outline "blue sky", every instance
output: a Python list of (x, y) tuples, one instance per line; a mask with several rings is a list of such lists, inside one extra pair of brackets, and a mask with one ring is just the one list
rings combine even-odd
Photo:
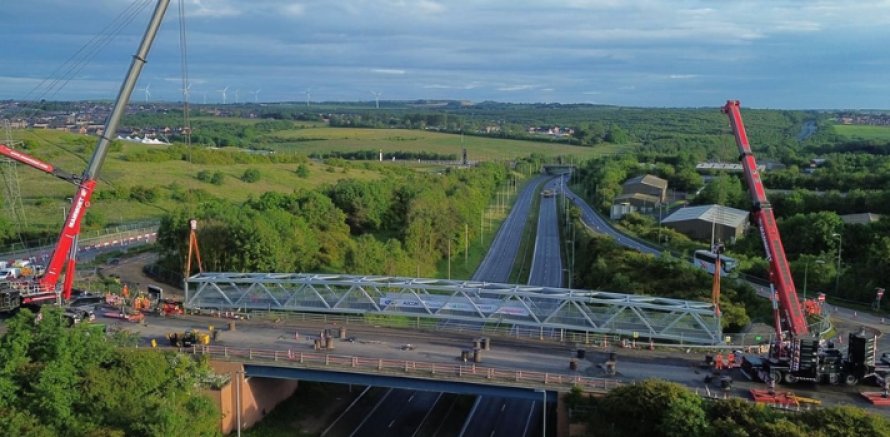
[[(729, 98), (741, 100), (744, 106), (767, 108), (890, 108), (890, 48), (890, 0), (827, 1), (557, 0), (184, 0), (188, 17), (191, 101), (219, 103), (222, 89), (228, 85), (227, 101), (252, 101), (259, 88), (259, 101), (303, 101), (308, 88), (312, 100), (373, 100), (372, 92), (382, 92), (380, 99), (463, 99), (478, 101), (589, 103), (640, 106), (717, 106)], [(112, 98), (153, 8), (153, 0), (31, 0), (6, 3), (0, 16), (0, 99), (42, 97), (56, 99)], [(181, 100), (177, 2), (173, 1), (138, 87), (149, 85), (153, 100)], [(132, 23), (75, 75), (60, 92), (38, 85), (132, 4), (148, 4)], [(144, 99), (144, 93), (137, 91), (132, 100)]]

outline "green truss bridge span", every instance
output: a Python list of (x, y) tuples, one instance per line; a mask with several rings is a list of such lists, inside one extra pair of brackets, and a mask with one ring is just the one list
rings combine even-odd
[(648, 340), (701, 344), (718, 344), (723, 340), (720, 324), (712, 303), (607, 292), (471, 281), (379, 276), (359, 276), (332, 274), (205, 273), (189, 277), (186, 283), (185, 306), (189, 309), (248, 312), (253, 311), (284, 311), (338, 314), (369, 314), (429, 319), (439, 324), (458, 323), (466, 325), (507, 327), (518, 330), (556, 330), (579, 333), (611, 334)]

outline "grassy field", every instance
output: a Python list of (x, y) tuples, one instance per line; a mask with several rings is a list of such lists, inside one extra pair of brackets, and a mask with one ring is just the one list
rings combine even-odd
[(837, 134), (850, 138), (860, 138), (868, 140), (873, 139), (890, 141), (890, 126), (851, 125), (833, 125), (834, 128)]
[[(462, 152), (461, 135), (427, 131), (395, 129), (328, 128), (321, 127), (274, 132), (270, 137), (275, 139), (277, 149), (300, 152), (307, 154), (332, 151), (352, 151), (381, 150), (385, 152), (410, 151), (435, 153), (460, 157)], [(463, 142), (471, 160), (502, 160), (528, 156), (534, 152), (546, 156), (571, 156), (583, 160), (602, 155), (620, 153), (632, 146), (624, 145), (608, 145), (593, 147), (573, 146), (555, 143), (526, 141), (470, 136), (464, 136)]]
[[(242, 164), (223, 166), (193, 164), (183, 161), (149, 162), (132, 162), (121, 159), (125, 153), (156, 147), (134, 143), (124, 143), (123, 151), (110, 153), (101, 172), (97, 193), (116, 187), (168, 187), (173, 184), (184, 189), (201, 189), (216, 197), (239, 201), (270, 191), (289, 193), (301, 188), (310, 188), (332, 183), (347, 177), (365, 180), (380, 178), (380, 174), (374, 170), (333, 168), (323, 164), (308, 162), (310, 173), (309, 178), (301, 178), (295, 174), (296, 164)], [(41, 228), (57, 228), (61, 223), (64, 210), (70, 204), (66, 199), (74, 193), (74, 186), (33, 169), (18, 165), (20, 188), (28, 224)], [(71, 172), (79, 174), (85, 168), (88, 158), (79, 145), (71, 145), (79, 135), (50, 131), (29, 131), (15, 130), (12, 137), (17, 140), (28, 140), (37, 146), (28, 152)], [(90, 209), (99, 213), (111, 224), (131, 222), (157, 218), (177, 206), (179, 202), (162, 195), (156, 202), (142, 203), (134, 200), (112, 199), (95, 200)], [(225, 182), (220, 186), (198, 180), (197, 175), (201, 170), (219, 171), (226, 175)], [(239, 179), (246, 168), (258, 168), (262, 178), (254, 183), (245, 183)]]
[[(313, 188), (347, 178), (370, 180), (382, 177), (377, 171), (360, 168), (336, 168), (317, 162), (309, 162), (310, 177), (301, 179), (295, 172), (297, 164), (272, 164), (200, 165), (178, 160), (161, 162), (136, 162), (123, 160), (124, 155), (163, 146), (123, 143), (123, 150), (110, 153), (101, 171), (97, 194), (114, 187), (128, 189), (138, 186), (157, 189), (161, 194), (157, 200), (149, 203), (125, 199), (96, 199), (91, 208), (110, 225), (158, 218), (179, 204), (168, 195), (172, 186), (180, 190), (201, 189), (213, 196), (238, 201), (270, 191), (289, 193), (302, 188)], [(461, 135), (416, 130), (332, 128), (317, 124), (294, 122), (295, 129), (273, 132), (265, 138), (278, 150), (307, 154), (330, 151), (380, 150), (389, 151), (420, 151), (461, 156)], [(37, 229), (54, 230), (59, 226), (74, 190), (71, 185), (30, 168), (19, 166), (18, 171), (27, 225)], [(594, 148), (548, 143), (465, 136), (463, 141), (471, 160), (497, 160), (523, 157), (536, 153), (547, 156), (564, 156), (579, 161), (604, 154), (613, 154), (628, 150), (633, 146), (604, 145)], [(15, 141), (27, 141), (32, 147), (28, 152), (59, 167), (78, 174), (84, 169), (90, 153), (84, 147), (95, 143), (95, 137), (45, 130), (14, 130), (11, 135)], [(203, 170), (222, 173), (227, 176), (221, 186), (198, 180), (196, 175)], [(258, 168), (263, 176), (257, 183), (247, 183), (239, 179), (247, 168)], [(244, 124), (257, 123), (259, 120), (207, 118), (211, 120)], [(402, 161), (392, 165), (410, 165), (420, 171), (427, 171), (420, 164)]]

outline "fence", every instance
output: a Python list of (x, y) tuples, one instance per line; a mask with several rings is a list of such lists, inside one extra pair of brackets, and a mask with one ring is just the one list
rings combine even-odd
[[(158, 224), (153, 222), (143, 222), (87, 233), (81, 233), (78, 243), (78, 247), (81, 251), (110, 246), (124, 246), (135, 242), (148, 241), (156, 237), (158, 229)], [(54, 249), (55, 239), (45, 239), (31, 242), (35, 246), (15, 249), (16, 246), (27, 246), (23, 244), (14, 244), (9, 251), (0, 253), (0, 260), (26, 259), (32, 257), (40, 259), (45, 259), (49, 257)]]

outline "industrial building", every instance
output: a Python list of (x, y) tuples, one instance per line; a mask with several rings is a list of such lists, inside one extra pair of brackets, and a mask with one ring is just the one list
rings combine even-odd
[(711, 242), (712, 234), (715, 241), (719, 241), (731, 243), (743, 235), (749, 223), (747, 211), (719, 205), (702, 205), (698, 206), (688, 207), (679, 209), (663, 219), (661, 223), (666, 227), (673, 229), (694, 239)]

